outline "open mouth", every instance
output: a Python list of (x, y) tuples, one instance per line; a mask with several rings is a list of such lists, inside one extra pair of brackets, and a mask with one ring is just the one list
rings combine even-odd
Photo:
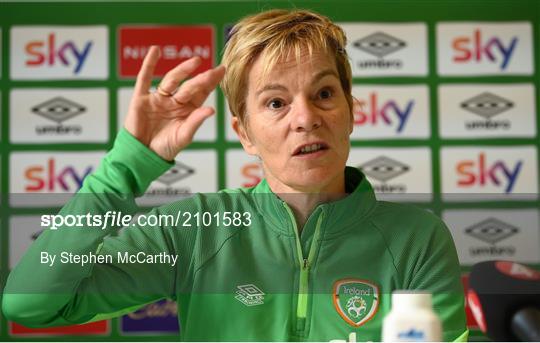
[(312, 154), (316, 153), (323, 150), (327, 150), (328, 146), (324, 143), (311, 143), (313, 144), (309, 144), (303, 145), (296, 149), (293, 155), (294, 156), (298, 156)]

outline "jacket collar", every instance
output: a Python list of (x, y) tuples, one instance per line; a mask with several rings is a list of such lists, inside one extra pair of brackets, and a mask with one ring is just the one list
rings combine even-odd
[[(312, 215), (323, 210), (325, 214), (322, 225), (324, 231), (323, 235), (335, 234), (342, 231), (354, 223), (358, 224), (360, 220), (364, 220), (372, 211), (375, 207), (377, 203), (373, 189), (363, 173), (356, 168), (346, 167), (345, 172), (346, 191), (350, 192), (348, 196), (339, 200), (322, 204), (316, 207)], [(252, 191), (255, 204), (266, 222), (270, 223), (272, 228), (282, 234), (289, 236), (295, 236), (294, 231), (295, 227), (292, 221), (285, 202), (272, 192), (266, 180), (264, 178)], [(309, 225), (313, 221), (308, 219), (305, 225)]]

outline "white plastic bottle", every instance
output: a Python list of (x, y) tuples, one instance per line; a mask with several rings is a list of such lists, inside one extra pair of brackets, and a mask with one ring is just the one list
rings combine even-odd
[(383, 326), (382, 341), (387, 342), (427, 341), (434, 342), (438, 342), (442, 341), (442, 326), (440, 320), (433, 310), (432, 305), (432, 297), (430, 293), (424, 292), (418, 292), (410, 291), (395, 291), (392, 295), (392, 309), (384, 319)]

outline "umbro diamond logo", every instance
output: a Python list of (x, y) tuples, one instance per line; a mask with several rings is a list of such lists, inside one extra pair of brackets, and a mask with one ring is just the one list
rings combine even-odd
[(385, 156), (380, 156), (363, 164), (358, 167), (360, 169), (367, 175), (381, 182), (385, 182), (409, 171), (410, 167), (402, 163), (392, 159)]
[(465, 233), (482, 241), (489, 244), (495, 244), (505, 239), (518, 233), (519, 229), (511, 225), (497, 219), (493, 218), (489, 218), (482, 221), (465, 229)]
[(186, 178), (195, 173), (195, 169), (192, 168), (180, 162), (176, 161), (175, 165), (160, 177), (156, 180), (159, 182), (166, 185), (166, 186), (170, 186), (174, 183)]
[(473, 113), (485, 118), (486, 119), (490, 119), (490, 118), (506, 111), (513, 107), (514, 103), (509, 100), (488, 92), (485, 92), (467, 100), (461, 103), (461, 107), (466, 110)]
[(47, 101), (32, 107), (31, 111), (36, 114), (42, 116), (59, 124), (66, 120), (81, 114), (86, 111), (86, 107), (82, 105), (69, 100), (62, 97), (56, 97)]
[(377, 57), (382, 58), (387, 55), (404, 48), (407, 44), (405, 42), (399, 39), (382, 32), (377, 32), (357, 40), (353, 44), (353, 46), (361, 50)]
[(253, 306), (260, 305), (264, 304), (264, 297), (265, 293), (261, 291), (258, 287), (253, 284), (247, 284), (245, 285), (241, 285), (237, 286), (236, 294), (235, 298), (242, 303), (247, 306)]

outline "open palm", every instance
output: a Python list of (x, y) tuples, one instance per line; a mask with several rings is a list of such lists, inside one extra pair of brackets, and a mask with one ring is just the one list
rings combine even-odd
[(194, 135), (205, 119), (212, 115), (216, 111), (212, 108), (202, 106), (207, 97), (218, 84), (223, 77), (225, 69), (222, 65), (201, 73), (185, 82), (178, 88), (181, 82), (187, 78), (199, 65), (201, 61), (199, 57), (194, 57), (178, 65), (164, 76), (157, 92), (148, 92), (151, 86), (153, 72), (160, 54), (158, 46), (152, 46), (147, 53), (137, 77), (135, 88), (124, 125), (129, 132), (165, 160), (173, 160), (180, 151), (191, 143)]

